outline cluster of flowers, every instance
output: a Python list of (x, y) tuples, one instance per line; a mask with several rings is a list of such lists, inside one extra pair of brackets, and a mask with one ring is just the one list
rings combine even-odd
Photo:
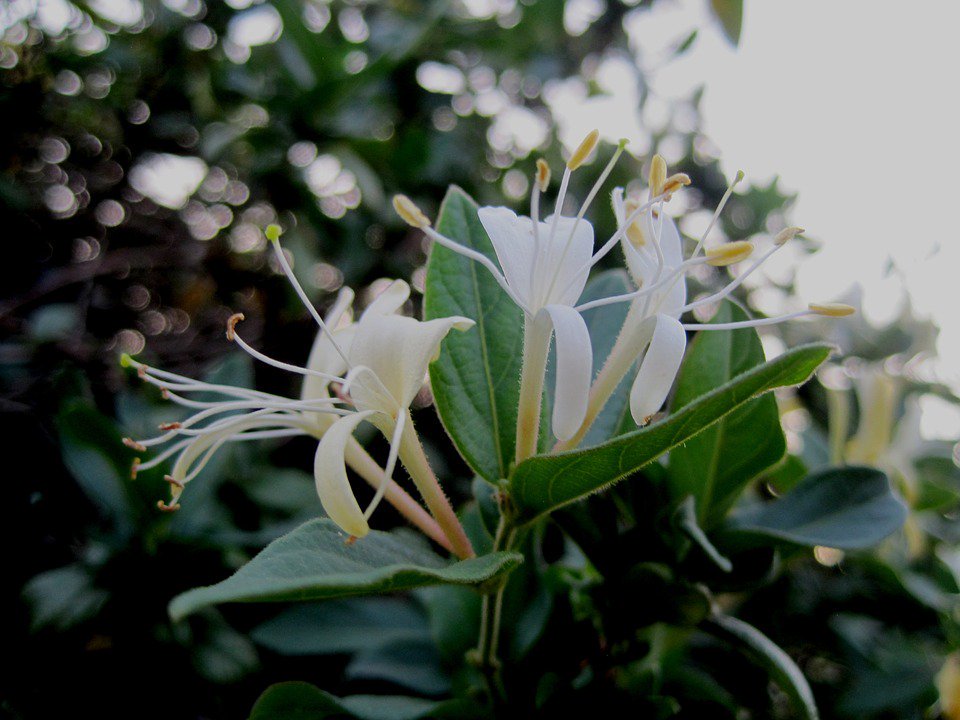
[[(753, 242), (737, 241), (706, 248), (704, 242), (741, 176), (730, 186), (691, 255), (684, 257), (683, 240), (665, 208), (672, 195), (691, 183), (684, 173), (670, 175), (661, 156), (652, 158), (647, 198), (625, 197), (622, 187), (611, 194), (618, 230), (596, 250), (593, 227), (584, 217), (626, 145), (622, 142), (574, 217), (561, 215), (571, 175), (585, 162), (599, 142), (596, 130), (587, 136), (566, 163), (552, 215), (540, 220), (540, 198), (550, 185), (550, 167), (539, 159), (526, 218), (504, 207), (480, 207), (479, 218), (493, 245), (498, 262), (437, 232), (423, 213), (405, 195), (393, 198), (399, 217), (437, 243), (482, 265), (524, 314), (524, 343), (517, 425), (516, 462), (536, 453), (546, 365), (551, 342), (555, 342), (557, 369), (552, 425), (556, 452), (576, 447), (626, 374), (640, 360), (630, 393), (631, 414), (638, 425), (646, 424), (664, 403), (681, 364), (689, 330), (724, 330), (778, 323), (807, 315), (838, 317), (854, 312), (849, 306), (836, 304), (810, 305), (807, 310), (777, 317), (723, 324), (700, 325), (680, 322), (685, 312), (723, 299), (802, 229), (793, 227), (779, 232), (758, 255)], [(228, 321), (227, 337), (259, 361), (305, 376), (299, 400), (249, 389), (205, 383), (150, 367), (125, 355), (122, 363), (136, 368), (142, 379), (161, 388), (167, 399), (198, 411), (186, 420), (162, 426), (160, 437), (124, 442), (141, 452), (160, 445), (167, 448), (148, 462), (135, 461), (134, 472), (177, 458), (168, 476), (173, 498), (159, 508), (175, 511), (184, 488), (225, 442), (308, 435), (318, 439), (314, 470), (318, 494), (329, 517), (353, 539), (368, 534), (370, 516), (384, 498), (428, 536), (461, 558), (474, 555), (470, 544), (423, 451), (409, 411), (448, 332), (470, 330), (475, 320), (458, 316), (422, 321), (398, 314), (410, 295), (409, 285), (397, 279), (354, 320), (352, 314), (353, 292), (344, 287), (325, 319), (318, 313), (296, 278), (279, 244), (280, 227), (266, 229), (281, 268), (320, 329), (305, 367), (274, 360), (247, 344), (236, 329), (242, 314)], [(613, 350), (595, 377), (590, 336), (582, 312), (611, 303), (629, 303), (629, 310)], [(619, 244), (636, 289), (631, 292), (578, 304), (592, 267)], [(728, 266), (756, 256), (750, 264), (722, 289), (688, 303), (685, 276), (698, 265)], [(390, 451), (382, 468), (352, 436), (363, 421), (373, 424), (390, 442)], [(366, 509), (360, 507), (348, 481), (347, 466), (376, 490)], [(392, 479), (398, 459), (406, 469), (423, 500), (426, 509)], [(205, 403), (186, 396), (195, 392), (217, 393), (228, 399)]]

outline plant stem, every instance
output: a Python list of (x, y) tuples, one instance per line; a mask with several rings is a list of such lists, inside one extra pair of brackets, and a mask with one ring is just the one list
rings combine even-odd
[[(500, 662), (497, 656), (502, 618), (503, 601), (507, 583), (505, 579), (494, 593), (485, 594), (482, 599), (479, 638), (476, 652), (478, 665), (486, 680), (491, 697), (496, 702), (505, 700), (505, 691), (500, 674)], [(502, 513), (493, 543), (493, 552), (511, 549), (516, 537), (516, 529), (511, 526), (506, 515)]]
[(400, 441), (399, 458), (413, 480), (431, 513), (448, 539), (454, 553), (461, 559), (474, 557), (475, 553), (469, 540), (447, 497), (444, 493), (429, 463), (415, 430), (410, 412), (406, 410), (408, 416)]
[(537, 450), (540, 426), (544, 380), (551, 336), (551, 331), (548, 323), (539, 323), (533, 318), (525, 316), (523, 357), (518, 411), (515, 460), (518, 463), (535, 454)]

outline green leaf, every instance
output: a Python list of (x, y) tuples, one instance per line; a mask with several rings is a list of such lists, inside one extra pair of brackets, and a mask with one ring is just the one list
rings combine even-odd
[(827, 358), (832, 349), (827, 345), (814, 344), (795, 348), (763, 365), (746, 372), (661, 421), (593, 448), (531, 458), (517, 466), (510, 479), (511, 496), (522, 521), (528, 521), (562, 506), (585, 497), (623, 479), (759, 395), (775, 388), (800, 384)]
[(420, 698), (401, 696), (379, 696), (361, 695), (339, 698), (305, 682), (286, 682), (273, 685), (262, 694), (252, 709), (249, 720), (321, 720), (328, 717), (353, 718), (360, 720), (417, 720), (421, 718), (458, 717), (473, 716), (457, 701), (433, 701)]
[(446, 694), (450, 692), (450, 676), (441, 668), (439, 652), (429, 637), (416, 640), (400, 640), (364, 650), (356, 654), (344, 671), (347, 680), (378, 680), (388, 682), (420, 694), (435, 696)]
[(252, 639), (259, 644), (286, 655), (318, 655), (342, 653), (352, 653), (398, 641), (420, 640), (431, 638), (426, 615), (407, 599), (388, 597), (365, 597), (296, 605), (285, 610), (275, 617), (260, 625), (251, 632)]
[(171, 618), (178, 620), (203, 607), (224, 602), (254, 602), (315, 600), (356, 595), (388, 593), (426, 585), (441, 584), (480, 586), (512, 570), (523, 560), (518, 553), (496, 553), (451, 564), (431, 551), (426, 544), (412, 541), (410, 534), (375, 532), (349, 546), (338, 527), (328, 519), (317, 519), (306, 523), (287, 535), (275, 541), (230, 577), (215, 585), (193, 589), (174, 598), (169, 607)]
[[(670, 485), (675, 499), (690, 495), (695, 498), (700, 526), (709, 528), (721, 520), (751, 480), (764, 470), (781, 460), (787, 448), (780, 425), (776, 401), (772, 395), (764, 395), (745, 404), (670, 453), (669, 464)], [(725, 384), (735, 377), (764, 362), (764, 352), (756, 329), (701, 332), (690, 346), (679, 374), (672, 409), (674, 413), (708, 392)], [(747, 315), (731, 302), (723, 302), (711, 323), (726, 323), (747, 320)]]
[(733, 531), (809, 546), (817, 545), (843, 549), (860, 549), (872, 546), (899, 528), (906, 519), (907, 510), (904, 504), (893, 492), (886, 476), (874, 468), (852, 466), (829, 469), (809, 476), (785, 496), (772, 502), (759, 505), (731, 518), (729, 526)]
[[(503, 291), (486, 269), (448, 249), (434, 245), (428, 262), (424, 299), (424, 319), (461, 314), (476, 321), (476, 327), (464, 333), (452, 333), (444, 340), (438, 360), (430, 366), (431, 385), (440, 417), (455, 446), (474, 472), (491, 482), (506, 477), (515, 453), (516, 418), (523, 339), (522, 312)], [(476, 203), (458, 188), (452, 186), (443, 202), (437, 222), (439, 232), (496, 260), (493, 248), (478, 218)]]
[(743, 0), (711, 0), (711, 8), (714, 15), (720, 23), (727, 38), (734, 46), (738, 45), (741, 35), (743, 15)]
[(129, 476), (132, 453), (123, 447), (120, 434), (113, 422), (82, 400), (74, 400), (67, 403), (56, 418), (63, 462), (89, 499), (95, 504), (103, 516), (124, 536), (133, 534), (136, 517), (135, 506), (132, 502)]
[(704, 629), (744, 651), (766, 670), (770, 676), (787, 695), (801, 718), (805, 720), (818, 720), (819, 716), (811, 688), (799, 668), (785, 651), (754, 627), (738, 619), (723, 615), (716, 615), (704, 624)]

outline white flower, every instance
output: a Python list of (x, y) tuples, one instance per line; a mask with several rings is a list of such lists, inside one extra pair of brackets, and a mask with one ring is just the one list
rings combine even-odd
[(743, 177), (741, 172), (725, 194), (706, 230), (689, 257), (684, 258), (682, 239), (676, 225), (665, 209), (665, 203), (675, 191), (690, 183), (686, 175), (678, 174), (668, 177), (666, 164), (660, 156), (654, 156), (651, 165), (648, 202), (642, 203), (635, 198), (625, 199), (622, 188), (616, 188), (611, 198), (619, 229), (617, 234), (628, 271), (638, 289), (629, 293), (588, 302), (577, 307), (579, 311), (619, 302), (630, 302), (630, 308), (615, 346), (592, 386), (584, 422), (571, 439), (559, 445), (560, 449), (575, 447), (582, 439), (620, 382), (639, 358), (640, 364), (631, 387), (630, 404), (632, 417), (638, 425), (646, 424), (661, 407), (669, 394), (684, 357), (687, 330), (725, 330), (768, 325), (812, 314), (835, 317), (849, 314), (853, 308), (835, 304), (812, 305), (806, 310), (778, 317), (722, 324), (682, 323), (680, 319), (684, 313), (727, 297), (776, 251), (803, 230), (795, 227), (785, 229), (774, 238), (768, 250), (721, 290), (692, 302), (687, 302), (685, 275), (698, 265), (727, 266), (747, 259), (755, 251), (752, 242), (735, 241), (704, 249), (704, 242), (736, 185)]
[[(279, 232), (271, 233), (278, 261), (320, 328), (305, 368), (276, 360), (249, 346), (236, 330), (241, 314), (230, 317), (226, 336), (259, 361), (305, 376), (299, 400), (238, 387), (206, 383), (150, 367), (124, 355), (123, 364), (137, 368), (140, 378), (163, 389), (165, 398), (199, 411), (185, 421), (163, 425), (164, 434), (148, 440), (124, 439), (127, 445), (141, 451), (172, 443), (150, 462), (135, 461), (134, 471), (149, 469), (177, 455), (167, 482), (171, 485), (171, 502), (157, 504), (163, 510), (176, 510), (185, 485), (198, 475), (223, 443), (309, 434), (319, 440), (314, 466), (316, 488), (328, 516), (354, 538), (369, 533), (368, 517), (384, 497), (424, 533), (461, 556), (472, 555), (472, 549), (429, 468), (412, 427), (408, 407), (422, 386), (429, 362), (436, 356), (442, 339), (452, 328), (467, 329), (474, 322), (463, 317), (445, 318), (423, 323), (396, 314), (408, 300), (410, 289), (404, 281), (395, 281), (369, 305), (356, 324), (352, 320), (353, 291), (343, 289), (325, 321), (308, 300), (276, 242)], [(386, 469), (381, 469), (352, 436), (353, 429), (365, 419), (376, 425), (392, 441)], [(398, 456), (414, 469), (410, 471), (436, 520), (391, 478)], [(366, 511), (361, 511), (347, 480), (347, 465), (378, 491)], [(181, 395), (196, 392), (215, 393), (232, 399), (200, 402)], [(331, 396), (330, 383), (339, 384), (340, 392)]]

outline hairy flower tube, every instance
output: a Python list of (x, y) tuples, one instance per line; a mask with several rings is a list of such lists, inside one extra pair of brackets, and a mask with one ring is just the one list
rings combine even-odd
[[(427, 461), (410, 416), (410, 405), (422, 386), (429, 362), (437, 355), (442, 340), (451, 329), (468, 329), (473, 320), (456, 316), (423, 322), (397, 314), (409, 297), (409, 285), (398, 279), (369, 305), (356, 323), (351, 320), (352, 290), (343, 289), (325, 320), (317, 313), (293, 273), (277, 241), (278, 229), (268, 229), (280, 266), (320, 327), (305, 368), (278, 361), (249, 346), (236, 330), (242, 314), (230, 317), (226, 336), (258, 360), (305, 377), (299, 400), (237, 387), (210, 384), (152, 368), (124, 355), (123, 364), (137, 368), (142, 379), (163, 389), (165, 398), (199, 411), (185, 421), (162, 426), (164, 434), (148, 440), (125, 439), (127, 445), (143, 452), (151, 447), (167, 445), (166, 449), (148, 462), (135, 461), (134, 470), (151, 468), (176, 455), (171, 474), (165, 477), (172, 490), (171, 502), (157, 504), (163, 510), (176, 510), (185, 485), (198, 475), (223, 443), (300, 435), (311, 435), (319, 440), (313, 467), (317, 491), (327, 515), (353, 538), (360, 538), (369, 532), (368, 518), (383, 498), (395, 507), (405, 518), (434, 540), (462, 558), (474, 554), (464, 532)], [(386, 465), (382, 469), (351, 435), (362, 421), (370, 422), (388, 437), (390, 449)], [(377, 490), (366, 510), (361, 510), (347, 479), (347, 466)], [(407, 469), (426, 504), (429, 513), (391, 478), (398, 459)], [(197, 392), (214, 393), (230, 399), (200, 402), (180, 395)], [(331, 395), (331, 383), (338, 384), (338, 391)]]

